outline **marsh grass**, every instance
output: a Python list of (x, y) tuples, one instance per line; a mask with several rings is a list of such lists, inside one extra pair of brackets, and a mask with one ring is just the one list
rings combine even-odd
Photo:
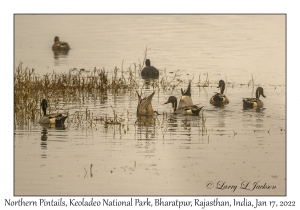
[(208, 87), (210, 83), (209, 79), (208, 78), (208, 72), (206, 72), (206, 78), (204, 82), (202, 84), (201, 81), (201, 76), (199, 73), (199, 79), (198, 80), (197, 87)]
[[(126, 73), (130, 76), (125, 78), (124, 70), (116, 67), (110, 77), (104, 68), (100, 69), (95, 68), (91, 71), (83, 69), (78, 70), (74, 69), (69, 70), (69, 73), (48, 73), (40, 77), (34, 73), (34, 69), (23, 68), (21, 62), (14, 72), (14, 118), (15, 126), (27, 124), (29, 122), (36, 122), (41, 117), (42, 113), (40, 107), (40, 102), (44, 97), (48, 100), (50, 105), (46, 111), (52, 113), (64, 110), (66, 115), (69, 111), (66, 105), (79, 98), (83, 101), (92, 94), (95, 98), (99, 97), (101, 98), (106, 96), (108, 90), (113, 91), (137, 89), (138, 85), (134, 78), (134, 72), (129, 68)], [(81, 124), (83, 115), (79, 112), (75, 112), (72, 120), (77, 119), (77, 123)], [(85, 120), (90, 122), (90, 126), (93, 126), (93, 117), (89, 118), (86, 116)], [(92, 115), (94, 114), (86, 112), (86, 114)]]

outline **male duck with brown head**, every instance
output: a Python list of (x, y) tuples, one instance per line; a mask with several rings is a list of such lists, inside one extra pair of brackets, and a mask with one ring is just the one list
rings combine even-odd
[(220, 88), (220, 93), (216, 93), (215, 95), (211, 97), (210, 102), (212, 104), (216, 106), (222, 106), (229, 103), (229, 99), (224, 95), (225, 86), (225, 82), (222, 80), (219, 81), (219, 86), (216, 88)]
[(153, 110), (152, 104), (151, 102), (153, 97), (155, 93), (155, 91), (150, 95), (146, 97), (142, 98), (141, 97), (137, 91), (136, 91), (138, 96), (138, 100), (137, 113), (138, 116), (152, 116), (155, 112)]
[(157, 79), (159, 76), (159, 72), (155, 67), (150, 65), (150, 59), (146, 59), (145, 63), (146, 65), (141, 72), (141, 75), (143, 79), (148, 79), (152, 78), (153, 79)]
[(167, 102), (163, 103), (166, 104), (171, 103), (172, 105), (172, 112), (175, 114), (182, 114), (195, 115), (199, 115), (200, 111), (203, 107), (199, 107), (196, 105), (194, 105), (191, 96), (191, 83), (190, 81), (187, 90), (181, 90), (182, 95), (178, 105), (177, 107), (177, 98), (174, 96), (170, 96)]
[(52, 46), (52, 50), (54, 51), (61, 52), (68, 52), (70, 49), (70, 47), (68, 43), (66, 42), (60, 41), (58, 36), (55, 36), (54, 43)]
[(264, 94), (263, 88), (262, 87), (258, 87), (256, 90), (256, 98), (244, 98), (243, 101), (243, 108), (246, 109), (253, 109), (251, 108), (258, 109), (263, 108), (264, 105), (262, 101), (259, 98), (261, 94), (265, 99), (267, 97)]
[(48, 114), (47, 116), (46, 112), (48, 105), (48, 103), (46, 99), (43, 99), (41, 103), (41, 107), (43, 111), (44, 116), (41, 119), (40, 117), (39, 123), (42, 124), (46, 124), (55, 125), (55, 127), (61, 127), (63, 126), (65, 121), (68, 116), (63, 116), (62, 114), (58, 113)]

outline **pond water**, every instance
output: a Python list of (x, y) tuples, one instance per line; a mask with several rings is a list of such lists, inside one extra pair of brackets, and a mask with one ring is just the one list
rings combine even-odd
[[(14, 132), (14, 195), (224, 195), (286, 195), (286, 66), (285, 42), (286, 19), (285, 15), (15, 15), (15, 68), (22, 62), (25, 67), (35, 68), (35, 74), (40, 76), (53, 72), (62, 73), (74, 68), (90, 70), (95, 68), (103, 68), (111, 74), (115, 67), (126, 70), (142, 63), (147, 47), (147, 57), (160, 72), (160, 78), (167, 78), (170, 82), (177, 75), (173, 82), (175, 85), (182, 81), (173, 91), (146, 85), (137, 73), (136, 78), (144, 97), (156, 91), (152, 101), (153, 107), (159, 114), (152, 121), (138, 122), (136, 117), (137, 97), (136, 90), (109, 92), (104, 96), (95, 92), (81, 97), (67, 104), (60, 100), (61, 112), (68, 111), (70, 117), (66, 120), (64, 129), (46, 128), (33, 121), (25, 127), (16, 126)], [(163, 105), (171, 94), (179, 98), (181, 94), (180, 89), (185, 89), (191, 79), (193, 102), (204, 107), (199, 116), (174, 116), (171, 112), (171, 104)], [(266, 98), (262, 98), (266, 109), (260, 111), (243, 110), (242, 101), (243, 97), (255, 97), (255, 91), (258, 86), (263, 87)], [(115, 113), (123, 120), (121, 124), (114, 124), (105, 125), (101, 120), (90, 123), (86, 121), (79, 122), (74, 116), (80, 112), (84, 118), (86, 109), (99, 118), (112, 117)], [(210, 97), (220, 90), (217, 88), (220, 78), (227, 82), (225, 93), (231, 103), (223, 107), (214, 107), (209, 102)], [(54, 57), (51, 47), (56, 34), (72, 46), (68, 54)], [(206, 79), (210, 80), (208, 87), (199, 87)]]

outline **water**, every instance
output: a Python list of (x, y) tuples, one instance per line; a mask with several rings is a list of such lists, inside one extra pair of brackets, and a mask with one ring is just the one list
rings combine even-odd
[[(281, 15), (50, 15), (21, 16), (15, 15), (15, 66), (22, 62), (24, 66), (35, 69), (35, 74), (42, 75), (53, 72), (68, 72), (71, 68), (84, 69), (104, 68), (110, 73), (115, 67), (127, 69), (143, 61), (145, 48), (152, 65), (160, 69), (160, 75), (171, 81), (176, 72), (183, 81), (173, 92), (156, 88), (152, 103), (155, 110), (161, 113), (152, 121), (139, 124), (136, 117), (137, 97), (135, 90), (131, 91), (108, 92), (106, 97), (91, 93), (69, 104), (60, 104), (62, 112), (68, 110), (71, 116), (77, 111), (85, 112), (86, 108), (99, 118), (113, 116), (113, 108), (123, 120), (122, 125), (105, 125), (100, 121), (95, 121), (92, 125), (87, 123), (79, 123), (71, 117), (66, 120), (66, 129), (42, 128), (39, 124), (33, 123), (25, 127), (17, 127), (14, 134), (15, 148), (15, 195), (286, 195), (286, 130), (285, 41), (285, 16)], [(192, 79), (192, 96), (195, 104), (204, 106), (203, 116), (174, 116), (170, 113), (172, 105), (163, 105), (171, 94), (180, 97), (180, 88), (186, 89), (189, 79)], [(242, 97), (254, 97), (256, 86), (262, 86), (267, 97), (262, 99), (266, 108), (261, 112), (242, 109)], [(223, 108), (215, 107), (209, 104), (210, 97), (217, 91), (217, 84), (220, 79), (226, 80), (229, 84), (224, 92), (231, 102)], [(63, 41), (67, 41), (71, 47), (69, 54), (55, 59), (51, 47), (56, 34)], [(248, 190), (238, 188), (246, 183), (253, 187), (255, 181), (260, 185), (276, 186), (276, 189), (260, 189)], [(153, 91), (153, 87), (143, 85), (143, 95), (150, 95)], [(202, 85), (208, 75), (209, 87), (198, 87), (198, 81)], [(239, 186), (236, 190), (224, 189), (235, 185)], [(137, 77), (137, 81), (142, 88), (143, 80)], [(255, 88), (250, 82), (253, 74)], [(179, 81), (173, 80), (174, 86)]]

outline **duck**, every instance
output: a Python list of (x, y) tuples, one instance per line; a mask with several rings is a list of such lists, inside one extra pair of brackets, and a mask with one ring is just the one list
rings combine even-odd
[(41, 107), (43, 111), (44, 116), (41, 119), (40, 117), (39, 123), (42, 124), (46, 124), (55, 125), (55, 127), (61, 127), (65, 124), (64, 123), (68, 116), (64, 116), (60, 113), (56, 113), (48, 114), (47, 116), (46, 112), (48, 105), (48, 101), (46, 99), (42, 99), (41, 103)]
[(243, 108), (246, 109), (253, 109), (251, 108), (258, 109), (263, 108), (264, 104), (263, 103), (260, 99), (260, 95), (264, 97), (265, 98), (267, 97), (264, 95), (264, 91), (262, 87), (257, 87), (256, 92), (256, 98), (245, 98), (241, 101), (243, 101)]
[(210, 102), (213, 105), (217, 106), (221, 106), (229, 103), (229, 99), (224, 95), (225, 86), (225, 82), (222, 80), (219, 81), (219, 86), (216, 88), (220, 88), (220, 93), (216, 93), (215, 95), (211, 97)]
[(146, 59), (145, 61), (146, 67), (145, 66), (141, 72), (141, 75), (143, 79), (150, 79), (148, 78), (157, 79), (159, 76), (159, 71), (153, 66), (151, 66), (150, 59)]
[(191, 95), (191, 81), (190, 81), (186, 90), (183, 90), (181, 87), (181, 93), (182, 95), (178, 105), (177, 107), (177, 98), (174, 96), (170, 96), (167, 102), (163, 103), (166, 104), (171, 103), (172, 105), (172, 113), (177, 114), (197, 115), (199, 115), (200, 111), (203, 107), (198, 107), (198, 106), (193, 104), (193, 101)]
[(58, 36), (55, 36), (54, 40), (54, 44), (52, 46), (52, 50), (58, 52), (68, 52), (70, 49), (70, 47), (68, 43), (66, 42), (60, 41)]
[(153, 97), (155, 93), (155, 91), (150, 95), (146, 97), (142, 98), (141, 99), (141, 95), (136, 91), (138, 96), (138, 100), (137, 113), (138, 116), (151, 116), (156, 112), (153, 109), (152, 104), (151, 102)]
[[(169, 100), (163, 104), (166, 104), (171, 103), (172, 105), (172, 113), (176, 114), (180, 114), (193, 115), (199, 116), (199, 114), (201, 110), (204, 106), (200, 107), (196, 106), (198, 105), (193, 105), (181, 106), (180, 108), (180, 101), (178, 106), (177, 108), (177, 98), (175, 96), (171, 96), (167, 99)], [(181, 101), (183, 100), (179, 100)]]
[(182, 107), (193, 106), (193, 101), (191, 95), (191, 80), (188, 85), (188, 88), (185, 90), (184, 91), (181, 87), (181, 93), (182, 95), (178, 105), (177, 109), (181, 109)]

